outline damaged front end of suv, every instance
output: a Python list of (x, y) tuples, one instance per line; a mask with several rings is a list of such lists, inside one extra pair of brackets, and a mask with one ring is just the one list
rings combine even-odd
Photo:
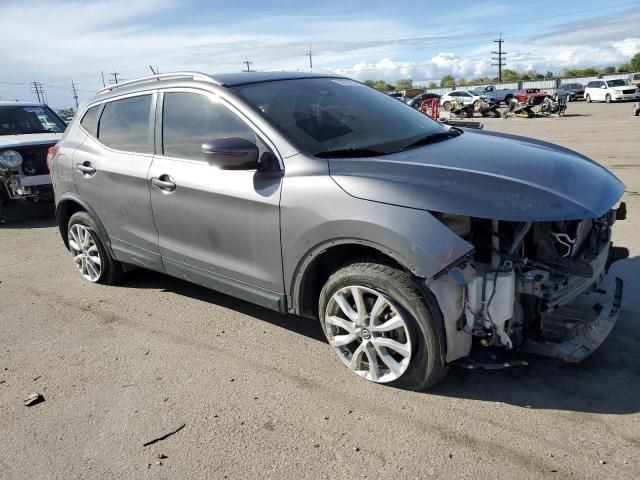
[(478, 337), (481, 345), (517, 349), (537, 354), (556, 357), (569, 362), (579, 362), (599, 347), (612, 330), (619, 312), (622, 298), (622, 280), (605, 275), (612, 262), (628, 256), (628, 250), (611, 244), (611, 228), (616, 220), (624, 220), (627, 208), (623, 202), (617, 209), (612, 209), (599, 218), (567, 221), (525, 222), (501, 221), (439, 214), (442, 221), (475, 247), (470, 255), (429, 285), (441, 300), (444, 294), (459, 300), (439, 303), (449, 306), (443, 312), (448, 322), (449, 337), (457, 349), (449, 351), (449, 361), (468, 350), (470, 343), (468, 336)]
[[(620, 310), (623, 284), (621, 280), (607, 275), (610, 264), (628, 256), (628, 249), (612, 246), (612, 225), (626, 217), (626, 205), (619, 202), (624, 190), (623, 184), (608, 170), (579, 153), (542, 141), (492, 132), (466, 130), (452, 140), (398, 153), (374, 161), (334, 162), (331, 173), (346, 191), (357, 197), (428, 211), (468, 244), (467, 254), (451, 263), (438, 274), (424, 281), (436, 298), (444, 319), (446, 338), (446, 363), (452, 363), (469, 356), (474, 338), (479, 345), (525, 351), (558, 358), (577, 363), (598, 348), (612, 330)], [(484, 365), (472, 362), (464, 365), (470, 367)], [(447, 251), (434, 254), (447, 258)]]

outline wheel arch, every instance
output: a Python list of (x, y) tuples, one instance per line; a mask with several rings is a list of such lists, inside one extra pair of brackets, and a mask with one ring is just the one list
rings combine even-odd
[(90, 215), (96, 223), (100, 235), (104, 242), (109, 254), (113, 257), (113, 252), (111, 248), (111, 242), (106, 230), (95, 210), (76, 194), (70, 193), (66, 193), (57, 201), (55, 213), (60, 233), (66, 248), (68, 248), (68, 224), (70, 219), (76, 212), (83, 211)]
[(312, 248), (298, 263), (291, 281), (289, 312), (302, 316), (316, 318), (317, 301), (322, 286), (328, 277), (339, 268), (345, 265), (355, 258), (376, 257), (383, 259), (413, 274), (416, 270), (409, 260), (394, 250), (372, 241), (355, 238), (341, 238), (323, 242)]

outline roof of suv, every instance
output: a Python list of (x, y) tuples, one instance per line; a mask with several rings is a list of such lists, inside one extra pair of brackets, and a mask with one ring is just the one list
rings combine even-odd
[(46, 107), (46, 105), (41, 103), (35, 102), (28, 102), (14, 101), (9, 100), (5, 101), (0, 101), (0, 107), (5, 106), (16, 106), (21, 107), (25, 106), (36, 107), (36, 106), (41, 107)]
[(326, 74), (300, 71), (272, 71), (270, 72), (243, 72), (215, 74), (208, 74), (211, 79), (220, 85), (230, 87), (247, 84), (258, 83), (281, 80), (308, 78), (321, 78), (340, 77), (340, 75), (330, 73)]

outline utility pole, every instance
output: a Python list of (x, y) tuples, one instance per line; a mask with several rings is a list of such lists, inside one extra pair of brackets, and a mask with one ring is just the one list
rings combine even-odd
[(31, 91), (37, 95), (38, 101), (40, 103), (46, 103), (46, 97), (44, 92), (44, 88), (42, 83), (35, 81), (33, 82), (32, 83), (33, 87), (32, 85)]
[(71, 81), (72, 85), (72, 89), (73, 95), (75, 101), (76, 107), (76, 111), (78, 108), (78, 97), (77, 92), (73, 79)]
[(153, 74), (156, 75), (157, 73), (151, 65), (149, 65), (149, 67)]
[(243, 62), (246, 66), (246, 72), (250, 72), (251, 71), (250, 66), (254, 63), (251, 61), (246, 60)]
[(311, 44), (309, 44), (309, 49), (307, 53), (304, 55), (309, 57), (309, 66), (311, 70), (313, 68), (312, 57), (312, 51)]
[(497, 55), (497, 57), (492, 57), (492, 61), (498, 62), (496, 63), (492, 63), (492, 66), (498, 66), (498, 76), (499, 82), (502, 82), (502, 67), (506, 66), (506, 57), (507, 53), (502, 51), (502, 45), (504, 41), (500, 32), (500, 38), (493, 42), (498, 44), (498, 51), (494, 51), (490, 52), (494, 55)]
[(114, 71), (115, 72), (112, 72), (108, 75), (112, 75), (114, 78), (114, 83), (117, 84), (118, 82), (118, 77), (117, 77), (119, 73)]
[(104, 74), (104, 73), (105, 72), (101, 71), (102, 82), (103, 84), (103, 88), (106, 87), (105, 79)]

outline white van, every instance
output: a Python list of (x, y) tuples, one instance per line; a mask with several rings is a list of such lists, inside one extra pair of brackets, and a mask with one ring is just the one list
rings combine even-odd
[(640, 90), (634, 85), (630, 84), (628, 80), (622, 79), (614, 80), (597, 80), (589, 82), (585, 89), (584, 97), (587, 102), (596, 101), (604, 101), (608, 103), (621, 100), (636, 100), (640, 99)]

